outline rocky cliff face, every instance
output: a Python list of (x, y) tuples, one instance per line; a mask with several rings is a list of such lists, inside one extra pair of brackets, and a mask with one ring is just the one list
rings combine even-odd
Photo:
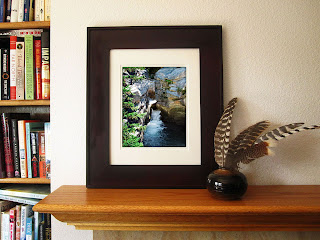
[(175, 122), (179, 125), (186, 125), (186, 68), (184, 67), (179, 68), (173, 67), (165, 67), (157, 71), (154, 77), (155, 85), (155, 95), (157, 102), (157, 108), (161, 110), (163, 121)]

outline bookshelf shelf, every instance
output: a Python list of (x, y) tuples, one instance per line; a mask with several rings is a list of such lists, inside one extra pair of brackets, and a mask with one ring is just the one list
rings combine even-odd
[(320, 185), (279, 186), (249, 186), (247, 193), (241, 201), (223, 201), (212, 198), (207, 189), (88, 189), (84, 186), (62, 186), (35, 205), (33, 210), (44, 213), (51, 213), (59, 220), (74, 226), (78, 229), (96, 230), (173, 231), (320, 231)]
[(39, 28), (48, 29), (50, 28), (50, 21), (31, 21), (29, 22), (1, 22), (0, 25), (0, 29), (35, 29)]
[(50, 106), (50, 100), (0, 100), (0, 106)]
[(3, 178), (1, 179), (0, 177), (0, 184), (10, 183), (15, 184), (50, 184), (50, 179), (40, 178)]

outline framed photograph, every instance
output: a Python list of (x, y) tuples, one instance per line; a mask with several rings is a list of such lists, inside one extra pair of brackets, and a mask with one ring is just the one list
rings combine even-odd
[(223, 110), (222, 87), (222, 26), (167, 26), (165, 27), (110, 27), (88, 28), (87, 83), (87, 188), (204, 188), (207, 175), (215, 168), (213, 139), (214, 131)]

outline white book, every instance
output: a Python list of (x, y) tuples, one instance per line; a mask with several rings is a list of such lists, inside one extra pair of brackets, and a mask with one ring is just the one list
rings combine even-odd
[(17, 41), (16, 46), (16, 99), (19, 100), (24, 100), (24, 58), (24, 42)]
[(23, 22), (24, 14), (24, 0), (17, 0), (19, 1), (18, 6), (18, 22)]
[(20, 184), (16, 184), (14, 185), (7, 185), (1, 188), (0, 190), (0, 194), (2, 195), (17, 196), (15, 197), (31, 198), (42, 199), (46, 197), (50, 192), (50, 190), (49, 186), (45, 185), (37, 185)]
[(26, 152), (25, 145), (26, 147), (25, 136), (25, 122), (22, 120), (18, 120), (18, 134), (19, 146), (20, 162), (20, 166), (21, 178), (27, 178), (27, 173), (26, 156)]
[(12, 0), (11, 5), (11, 16), (10, 21), (13, 22), (18, 22), (18, 12), (19, 4), (19, 0)]
[(10, 232), (9, 227), (10, 215), (9, 211), (5, 211), (7, 212), (1, 212), (1, 240), (9, 240), (9, 236)]
[(40, 0), (40, 21), (44, 21), (45, 19), (45, 0)]
[(35, 10), (34, 8), (35, 16), (35, 21), (40, 21), (40, 0), (34, 0), (35, 2)]
[(47, 21), (50, 21), (51, 19), (51, 0), (45, 0), (45, 19), (43, 20)]
[(34, 212), (34, 240), (39, 240), (39, 225), (40, 223), (43, 219), (43, 214), (38, 212)]
[(0, 194), (0, 199), (4, 200), (11, 201), (18, 203), (33, 205), (35, 205), (41, 200), (39, 199), (27, 198), (12, 196), (4, 195)]
[(22, 205), (21, 208), (21, 233), (20, 240), (26, 240), (26, 226), (27, 218), (33, 215), (32, 206), (30, 205)]

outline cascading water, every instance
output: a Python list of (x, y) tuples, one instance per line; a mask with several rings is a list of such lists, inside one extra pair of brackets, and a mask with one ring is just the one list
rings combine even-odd
[(174, 123), (164, 123), (161, 119), (161, 110), (152, 110), (150, 122), (148, 123), (145, 131), (144, 132), (144, 136), (143, 141), (144, 147), (186, 147), (186, 136), (185, 127), (178, 126)]

